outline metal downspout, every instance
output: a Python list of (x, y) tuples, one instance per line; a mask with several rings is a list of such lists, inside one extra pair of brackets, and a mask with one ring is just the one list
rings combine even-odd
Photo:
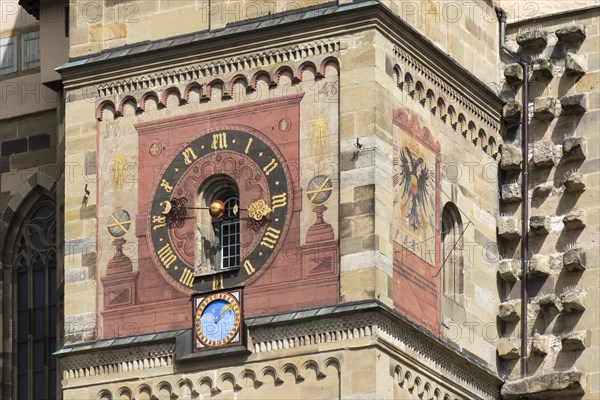
[(527, 354), (528, 332), (527, 316), (528, 294), (529, 230), (529, 167), (528, 163), (529, 149), (529, 77), (530, 67), (529, 63), (517, 54), (508, 49), (506, 45), (506, 24), (507, 14), (501, 7), (495, 7), (496, 12), (500, 23), (500, 48), (521, 65), (523, 70), (524, 83), (522, 89), (522, 100), (523, 110), (521, 124), (522, 166), (522, 183), (521, 188), (523, 201), (522, 202), (522, 230), (520, 252), (522, 274), (521, 281), (521, 356), (521, 378), (527, 377), (527, 363), (528, 359)]

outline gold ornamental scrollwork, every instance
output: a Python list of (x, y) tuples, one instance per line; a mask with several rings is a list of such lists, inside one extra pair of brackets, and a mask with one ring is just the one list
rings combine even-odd
[(259, 221), (265, 217), (271, 210), (264, 200), (260, 199), (250, 204), (248, 208), (248, 216), (254, 220)]

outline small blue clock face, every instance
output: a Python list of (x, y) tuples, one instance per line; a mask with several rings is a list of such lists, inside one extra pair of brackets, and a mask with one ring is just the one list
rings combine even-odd
[(234, 327), (236, 322), (236, 317), (231, 304), (224, 300), (215, 300), (208, 305), (204, 310), (201, 319), (202, 332), (207, 339), (213, 341), (218, 341), (225, 340)]
[(197, 342), (197, 348), (208, 347), (218, 347), (238, 342), (240, 337), (241, 316), (240, 297), (240, 291), (234, 291), (230, 293), (226, 292), (217, 293), (204, 297), (200, 297), (195, 300), (197, 305), (195, 313), (195, 331)]

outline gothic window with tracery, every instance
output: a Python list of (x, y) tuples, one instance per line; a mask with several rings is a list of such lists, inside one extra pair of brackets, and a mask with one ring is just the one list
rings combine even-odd
[(54, 201), (46, 197), (42, 197), (33, 206), (27, 214), (16, 237), (13, 253), (13, 271), (15, 294), (14, 313), (14, 367), (16, 383), (16, 398), (54, 399), (56, 395), (56, 361), (52, 353), (56, 351), (56, 317), (57, 313), (56, 302), (57, 298), (56, 267), (56, 218)]

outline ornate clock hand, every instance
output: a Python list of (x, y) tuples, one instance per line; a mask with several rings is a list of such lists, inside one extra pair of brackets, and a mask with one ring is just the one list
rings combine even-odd
[(215, 318), (216, 323), (226, 311), (232, 310), (230, 303), (222, 308), (221, 313), (216, 317)]

